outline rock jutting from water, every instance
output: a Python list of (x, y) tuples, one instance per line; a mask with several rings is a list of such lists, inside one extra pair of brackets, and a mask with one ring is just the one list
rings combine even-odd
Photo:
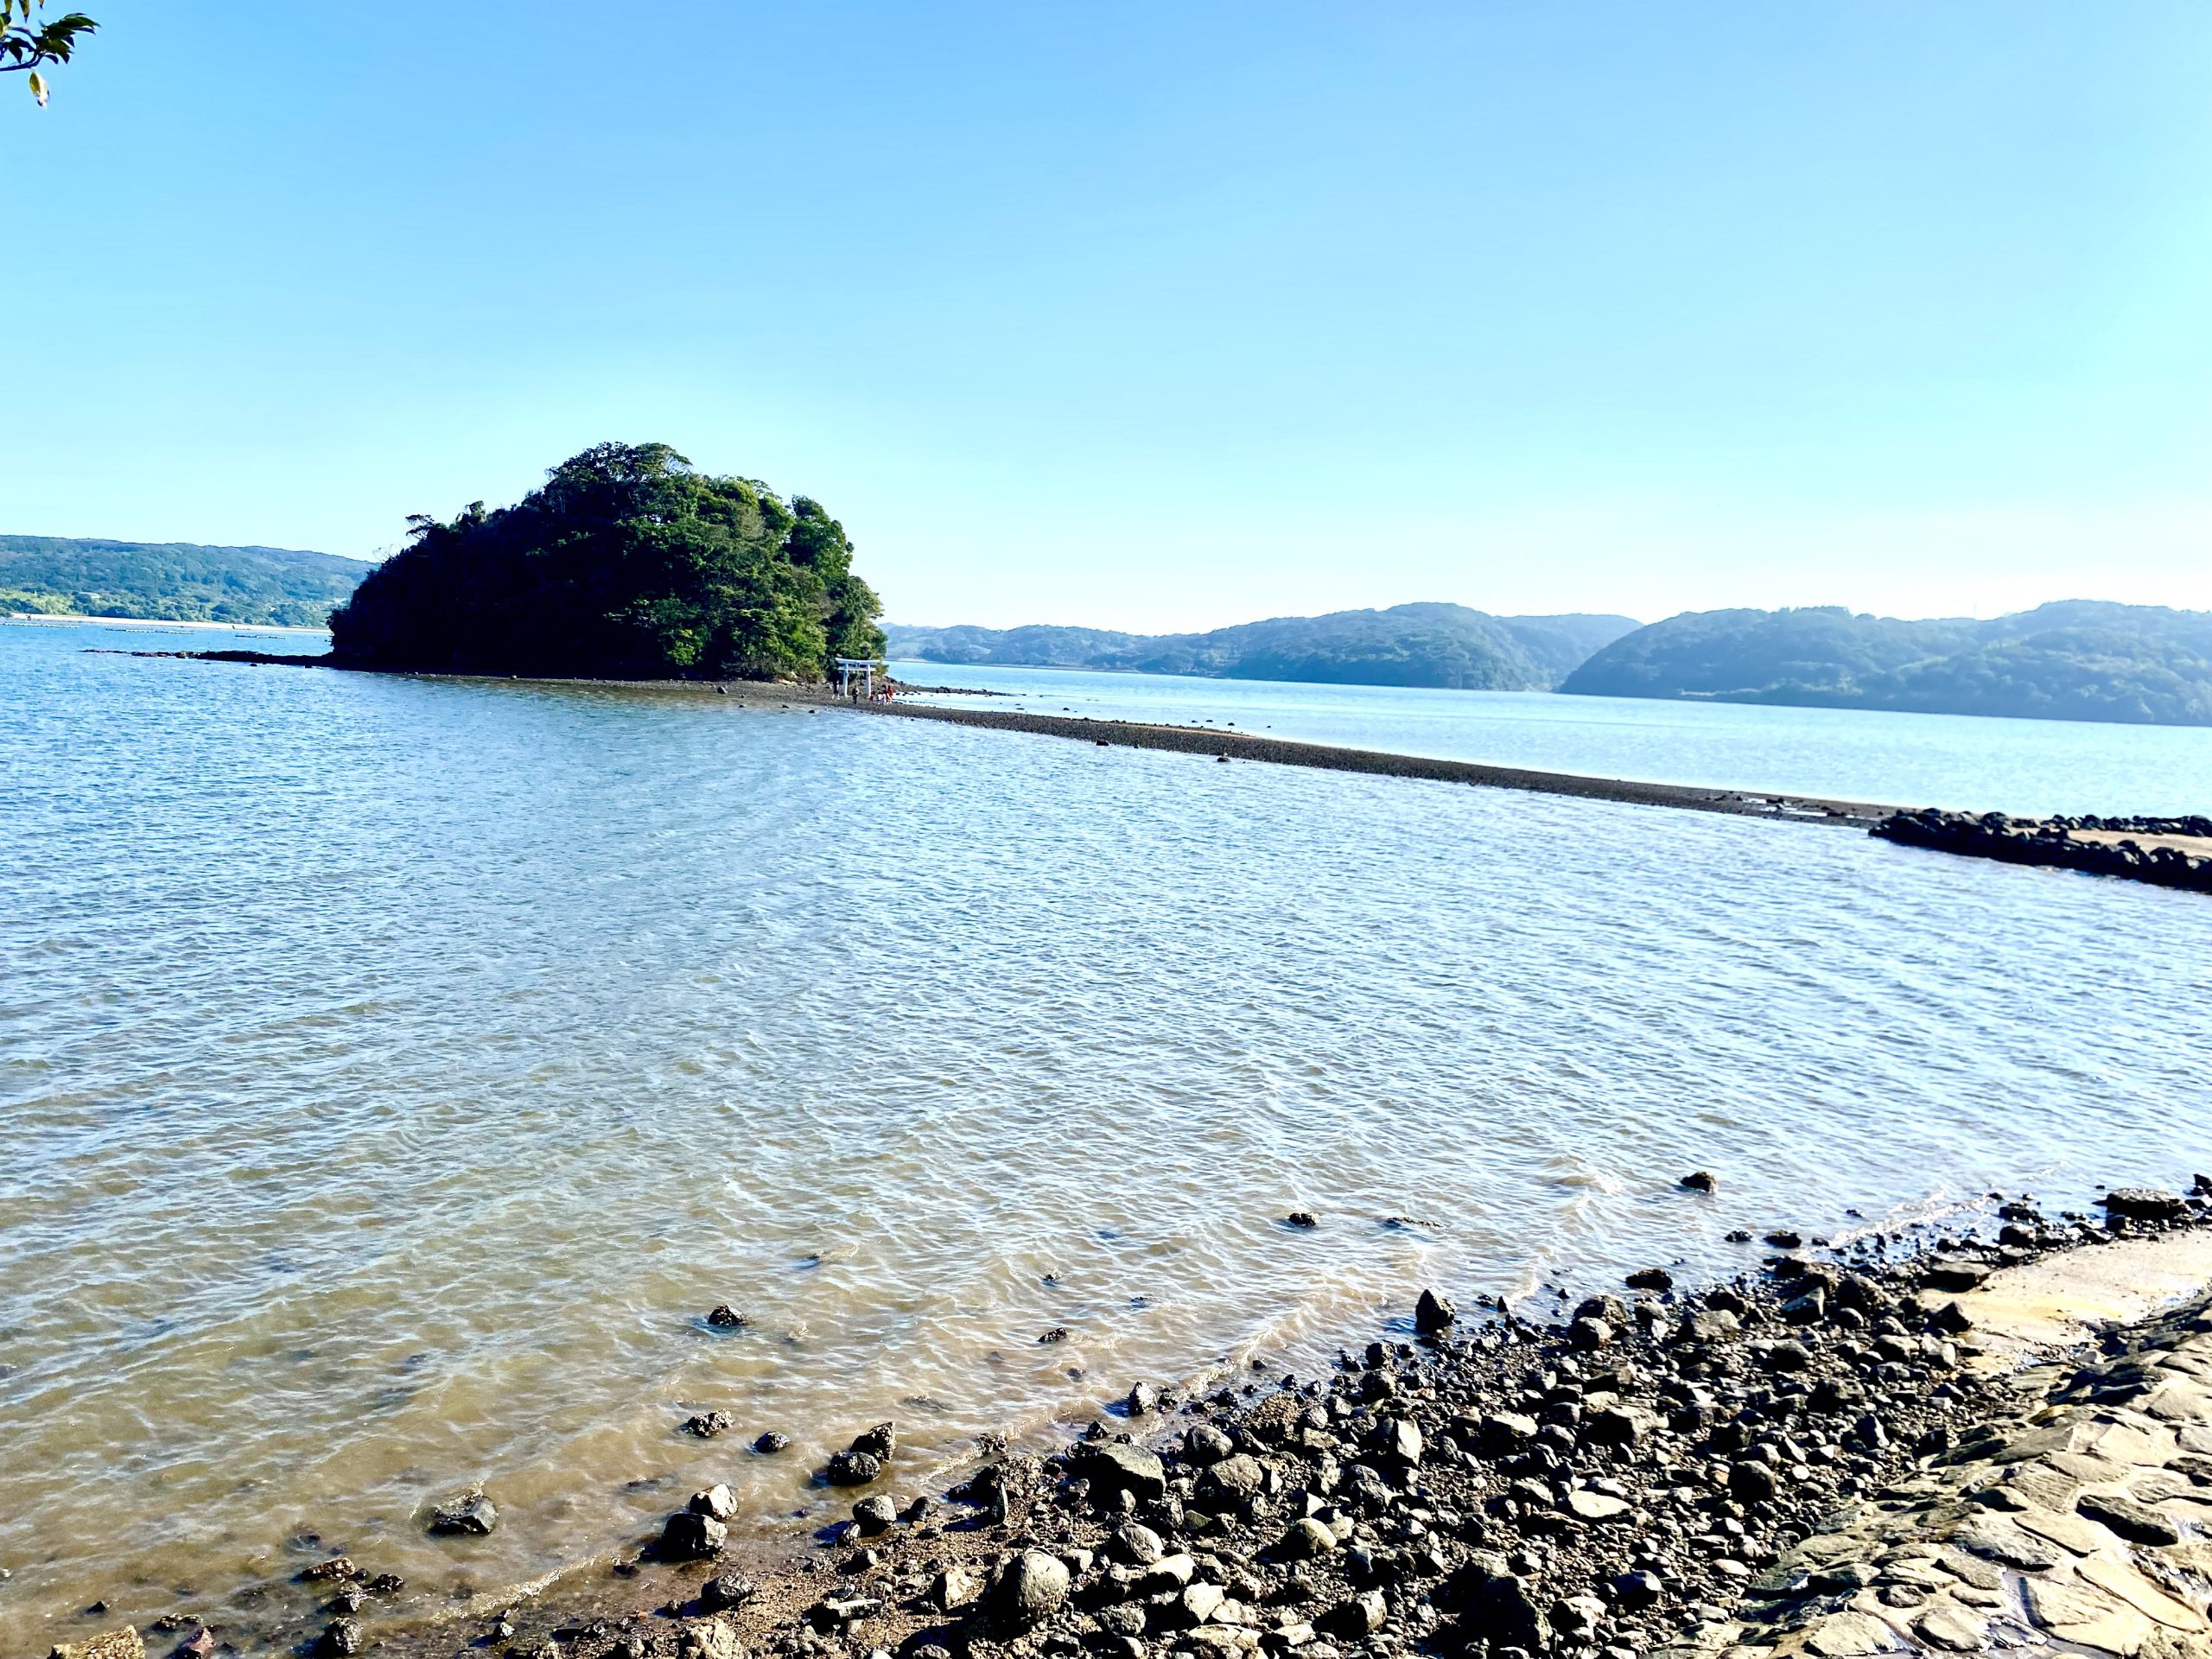
[[(1656, 1653), (1783, 1659), (1999, 1649), (2182, 1659), (2212, 1654), (2212, 1287), (2178, 1310), (2062, 1353), (2023, 1351), (1998, 1327), (2022, 1305), (2065, 1297), (2034, 1275), (2139, 1270), (2130, 1250), (2196, 1251), (2197, 1282), (2212, 1281), (2212, 1201), (2124, 1186), (2106, 1193), (2103, 1224), (2007, 1203), (1995, 1242), (1955, 1236), (1923, 1253), (1875, 1238), (1823, 1255), (1787, 1251), (1743, 1279), (1688, 1294), (1668, 1287), (1588, 1297), (1560, 1324), (1459, 1320), (1419, 1344), (1376, 1341), (1325, 1376), (1147, 1402), (1149, 1414), (1097, 1423), (1058, 1453), (994, 1456), (950, 1491), (950, 1506), (871, 1494), (815, 1556), (752, 1583), (714, 1568), (695, 1591), (664, 1584), (660, 1611), (563, 1624), (557, 1645), (517, 1640), (517, 1659), (900, 1654), (906, 1659), (1395, 1659), (1416, 1651), (1479, 1659), (1629, 1659)], [(883, 1425), (840, 1456), (892, 1456), (896, 1437)], [(704, 1535), (714, 1503), (670, 1519)]]

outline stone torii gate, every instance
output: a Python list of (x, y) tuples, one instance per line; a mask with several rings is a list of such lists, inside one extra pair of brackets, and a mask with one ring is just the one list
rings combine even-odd
[(839, 658), (833, 660), (839, 675), (839, 695), (850, 698), (852, 677), (856, 673), (862, 677), (863, 693), (872, 700), (874, 693), (874, 674), (880, 666), (887, 671), (888, 663), (881, 659), (860, 659)]

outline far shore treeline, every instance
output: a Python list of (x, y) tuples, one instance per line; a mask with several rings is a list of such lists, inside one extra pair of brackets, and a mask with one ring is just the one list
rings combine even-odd
[(478, 501), (448, 523), (417, 516), (409, 545), (373, 570), (330, 617), (333, 659), (340, 665), (431, 671), (632, 679), (728, 678), (821, 680), (836, 657), (880, 657), (879, 598), (852, 570), (853, 548), (842, 526), (817, 501), (798, 495), (787, 504), (758, 480), (702, 474), (668, 445), (606, 442), (553, 467), (545, 484), (514, 506), (488, 511)]
[(2070, 600), (1995, 619), (1896, 620), (1830, 607), (1687, 613), (1645, 626), (1611, 614), (1503, 616), (1437, 601), (1268, 620), (1191, 634), (1149, 636), (1082, 627), (880, 626), (878, 597), (852, 570), (854, 548), (839, 523), (806, 496), (782, 499), (759, 480), (704, 474), (666, 445), (605, 443), (568, 460), (517, 505), (490, 511), (475, 503), (448, 523), (417, 516), (408, 546), (381, 566), (292, 550), (0, 535), (0, 612), (331, 626), (334, 664), (365, 668), (559, 677), (823, 679), (836, 657), (885, 657), (965, 666), (1040, 666), (1343, 684), (1503, 690), (2162, 725), (2212, 725), (2212, 613)]

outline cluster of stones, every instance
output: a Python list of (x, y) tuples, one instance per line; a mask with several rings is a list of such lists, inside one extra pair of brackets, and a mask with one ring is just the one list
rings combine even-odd
[[(2126, 1235), (2207, 1224), (2212, 1181), (2188, 1198), (2133, 1188), (2107, 1193), (2103, 1224), (2005, 1204), (1994, 1239), (1873, 1237), (1819, 1256), (1779, 1230), (1760, 1271), (1694, 1294), (1655, 1266), (1546, 1326), (1505, 1313), (1477, 1327), (1433, 1291), (1415, 1308), (1420, 1343), (1373, 1344), (1325, 1378), (1255, 1383), (1184, 1402), (1140, 1384), (1122, 1409), (1053, 1456), (996, 1455), (941, 1499), (886, 1491), (897, 1434), (883, 1423), (828, 1459), (820, 1478), (864, 1492), (823, 1550), (754, 1584), (725, 1567), (734, 1495), (710, 1486), (669, 1519), (645, 1557), (707, 1575), (654, 1612), (518, 1634), (527, 1607), (472, 1637), (512, 1659), (745, 1659), (749, 1654), (865, 1659), (1399, 1659), (1415, 1651), (1488, 1659), (1642, 1659), (1654, 1653), (1847, 1656), (1910, 1647), (1955, 1651), (2004, 1643), (2212, 1659), (2202, 1613), (2212, 1573), (2212, 1325), (2158, 1327), (2085, 1369), (2009, 1376), (1974, 1358), (1974, 1325), (1957, 1300), (1999, 1268)], [(362, 1645), (353, 1603), (325, 1631), (321, 1646), (341, 1655)], [(327, 1567), (342, 1596), (360, 1587), (348, 1563)]]
[[(2006, 1205), (1995, 1239), (1867, 1240), (1822, 1260), (1791, 1247), (1736, 1283), (1686, 1294), (1658, 1268), (1632, 1274), (1632, 1297), (1594, 1296), (1548, 1327), (1504, 1316), (1474, 1331), (1441, 1296), (1421, 1299), (1422, 1343), (1372, 1345), (1324, 1380), (1283, 1379), (1181, 1403), (1140, 1389), (1121, 1427), (1101, 1421), (1057, 1455), (997, 1457), (938, 1502), (868, 1494), (820, 1554), (760, 1588), (723, 1571), (656, 1615), (572, 1629), (518, 1659), (612, 1659), (751, 1654), (918, 1659), (1395, 1659), (1418, 1651), (1493, 1659), (1633, 1659), (1665, 1650), (1844, 1653), (1978, 1643), (1994, 1631), (2079, 1644), (2126, 1581), (2113, 1566), (2068, 1566), (2057, 1544), (2021, 1521), (2033, 1502), (2069, 1526), (2109, 1529), (2127, 1503), (2158, 1509), (2178, 1535), (2183, 1491), (2133, 1490), (2100, 1431), (2012, 1459), (2058, 1471), (1990, 1470), (2024, 1399), (2014, 1382), (1971, 1367), (1973, 1325), (1956, 1300), (1999, 1268), (2133, 1232), (2204, 1224), (2205, 1198), (2118, 1192), (2102, 1224)], [(1930, 1500), (1956, 1508), (1958, 1524), (1935, 1539), (1881, 1532), (1895, 1517), (1924, 1520)], [(2171, 1480), (2193, 1478), (2178, 1432), (2149, 1442)], [(2197, 1351), (2177, 1345), (2159, 1399), (2177, 1409)], [(2196, 1618), (2167, 1575), (2134, 1568)], [(2079, 1484), (2062, 1514), (2053, 1479)]]
[(1890, 815), (1872, 827), (1871, 835), (1898, 842), (2016, 863), (2059, 867), (2197, 891), (2212, 892), (2212, 857), (2196, 856), (2171, 846), (2141, 847), (2130, 838), (2113, 842), (2077, 839), (2075, 830), (2116, 832), (2129, 836), (2212, 837), (2212, 820), (2201, 817), (2118, 819), (2094, 816), (2019, 820), (1998, 812), (1977, 815), (1926, 809)]

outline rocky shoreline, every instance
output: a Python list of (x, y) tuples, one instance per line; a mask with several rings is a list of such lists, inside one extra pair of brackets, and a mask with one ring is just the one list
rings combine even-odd
[(1972, 814), (1929, 808), (1891, 814), (1872, 827), (1871, 835), (1898, 843), (2019, 864), (2060, 868), (2198, 892), (2212, 892), (2212, 820), (2201, 815), (2177, 817), (2060, 817), (2044, 819), (2015, 818), (2001, 813)]
[[(1836, 1250), (1777, 1230), (1757, 1271), (1691, 1293), (1656, 1266), (1549, 1324), (1423, 1294), (1408, 1340), (1377, 1339), (1319, 1378), (1264, 1375), (1190, 1399), (1147, 1384), (1050, 1456), (990, 1455), (947, 1492), (902, 1486), (896, 1427), (878, 1424), (828, 1458), (822, 1478), (854, 1493), (850, 1520), (751, 1578), (734, 1569), (728, 1490), (702, 1491), (596, 1586), (569, 1585), (482, 1620), (378, 1617), (397, 1586), (340, 1556), (308, 1567), (289, 1590), (300, 1606), (283, 1637), (302, 1655), (495, 1653), (512, 1659), (734, 1659), (748, 1655), (920, 1659), (1640, 1659), (2027, 1649), (2156, 1656), (2212, 1655), (2212, 1181), (2186, 1197), (2134, 1188), (2106, 1193), (2102, 1220), (2003, 1201), (1981, 1230), (1869, 1236)], [(2066, 1311), (2098, 1315), (2186, 1287), (2184, 1303), (2088, 1342)], [(243, 1640), (179, 1618), (155, 1628), (155, 1650), (205, 1658)], [(60, 1659), (137, 1659), (147, 1642), (130, 1629), (55, 1650)]]

